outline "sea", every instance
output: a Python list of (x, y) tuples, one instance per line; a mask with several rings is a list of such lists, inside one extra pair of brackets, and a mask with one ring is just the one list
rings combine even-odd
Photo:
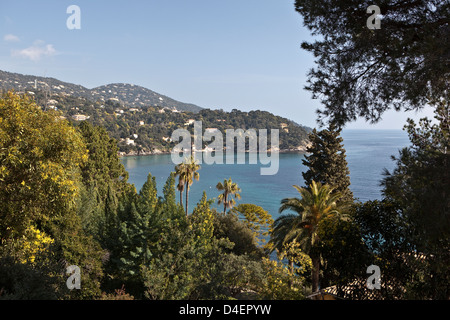
[[(259, 163), (253, 165), (247, 160), (245, 164), (230, 163), (224, 160), (222, 164), (207, 164), (203, 162), (199, 171), (199, 180), (192, 183), (189, 193), (189, 207), (187, 211), (191, 212), (196, 204), (202, 197), (204, 191), (208, 198), (216, 200), (214, 205), (218, 210), (223, 210), (223, 205), (218, 205), (216, 199), (220, 193), (216, 188), (217, 183), (229, 178), (239, 185), (241, 198), (236, 203), (251, 203), (260, 206), (271, 214), (273, 219), (279, 217), (280, 201), (284, 198), (300, 196), (293, 185), (304, 186), (302, 172), (308, 169), (301, 163), (305, 153), (279, 153), (279, 171), (274, 175), (261, 175), (261, 168), (270, 166)], [(341, 134), (346, 152), (346, 158), (350, 172), (351, 189), (356, 199), (363, 202), (382, 198), (380, 182), (383, 177), (384, 170), (392, 171), (396, 165), (391, 156), (398, 156), (399, 150), (410, 145), (407, 134), (402, 130), (368, 130), (344, 129)], [(168, 177), (175, 167), (170, 154), (123, 157), (121, 160), (129, 174), (129, 182), (134, 184), (138, 192), (147, 179), (149, 173), (157, 179), (158, 195), (162, 195), (162, 189)], [(180, 195), (177, 191), (177, 200)]]

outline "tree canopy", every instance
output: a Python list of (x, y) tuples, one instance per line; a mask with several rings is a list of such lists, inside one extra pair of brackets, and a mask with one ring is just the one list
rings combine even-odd
[(309, 139), (311, 144), (307, 149), (307, 153), (302, 161), (303, 165), (307, 166), (309, 169), (302, 173), (306, 186), (308, 186), (314, 181), (329, 185), (333, 187), (335, 192), (341, 192), (340, 202), (353, 202), (353, 194), (350, 189), (350, 171), (347, 164), (346, 157), (346, 151), (343, 145), (343, 139), (340, 135), (340, 130), (332, 126), (331, 127), (318, 131), (315, 128), (309, 135)]
[(320, 123), (327, 120), (341, 126), (360, 117), (372, 122), (378, 122), (385, 111), (391, 108), (398, 110), (420, 110), (430, 101), (430, 97), (439, 98), (448, 96), (450, 66), (449, 51), (450, 17), (449, 19), (450, 2), (440, 0), (385, 0), (378, 3), (381, 14), (381, 29), (370, 30), (367, 26), (367, 20), (371, 16), (367, 12), (367, 8), (375, 3), (367, 0), (295, 0), (295, 9), (302, 15), (305, 25), (317, 39), (312, 42), (302, 42), (302, 48), (312, 53), (316, 59), (316, 67), (309, 72), (307, 90), (311, 91), (313, 98), (320, 99), (323, 105), (322, 109), (318, 111)]

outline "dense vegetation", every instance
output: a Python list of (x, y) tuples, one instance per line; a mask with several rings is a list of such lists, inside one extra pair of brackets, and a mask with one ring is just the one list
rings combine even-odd
[[(119, 160), (120, 140), (136, 134), (140, 150), (171, 147), (160, 140), (189, 119), (202, 120), (205, 127), (278, 128), (284, 120), (260, 111), (246, 113), (235, 110), (231, 112), (204, 110), (197, 114), (161, 112), (156, 107), (120, 113), (120, 105), (110, 101), (103, 105), (68, 96), (56, 106), (67, 118), (82, 111), (91, 121), (76, 123), (62, 119), (60, 113), (50, 109), (41, 110), (29, 96), (6, 92), (0, 101), (0, 299), (237, 299), (302, 299), (331, 293), (340, 298), (363, 299), (450, 299), (450, 217), (449, 176), (450, 112), (448, 100), (448, 41), (441, 47), (441, 39), (448, 35), (448, 3), (440, 1), (385, 1), (382, 7), (386, 32), (376, 33), (365, 29), (366, 2), (296, 0), (296, 10), (302, 14), (306, 25), (325, 40), (302, 45), (318, 57), (318, 69), (310, 72), (311, 91), (322, 98), (325, 109), (319, 115), (319, 121), (329, 120), (329, 128), (311, 131), (309, 153), (304, 162), (308, 169), (302, 173), (306, 185), (296, 185), (297, 197), (280, 199), (280, 217), (274, 221), (259, 204), (236, 203), (241, 191), (237, 180), (218, 181), (216, 187), (222, 193), (219, 201), (224, 207), (222, 212), (215, 211), (206, 195), (189, 208), (189, 187), (200, 178), (198, 165), (191, 158), (174, 168), (163, 187), (163, 196), (157, 196), (157, 185), (151, 173), (139, 193), (128, 181), (128, 175)], [(421, 108), (426, 103), (435, 110), (436, 122), (423, 118), (418, 125), (409, 119), (406, 127), (412, 145), (399, 151), (393, 172), (386, 172), (382, 182), (383, 199), (362, 203), (355, 201), (349, 189), (348, 170), (339, 127), (359, 116), (376, 122), (391, 103), (395, 109)], [(305, 141), (305, 129), (286, 121), (291, 141), (281, 139), (286, 147)], [(367, 286), (366, 266), (377, 265), (381, 272), (380, 289), (371, 290)], [(81, 289), (68, 289), (66, 267), (77, 265), (81, 271)]]
[[(178, 200), (175, 171), (167, 178), (162, 197), (158, 197), (155, 180), (149, 173), (147, 181), (139, 192), (127, 180), (128, 176), (117, 155), (117, 145), (104, 128), (85, 122), (76, 127), (59, 118), (59, 114), (53, 110), (43, 111), (28, 97), (9, 92), (0, 99), (0, 203), (0, 245), (0, 298), (7, 299), (227, 299), (246, 295), (255, 298), (279, 299), (302, 298), (306, 295), (303, 286), (308, 280), (283, 268), (281, 263), (269, 259), (267, 253), (258, 243), (270, 219), (262, 208), (254, 205), (242, 205), (227, 213), (218, 212), (211, 208), (211, 201), (205, 196), (187, 212)], [(81, 268), (81, 289), (68, 290), (66, 269), (70, 264)], [(182, 175), (184, 181), (189, 182), (189, 172)], [(186, 209), (188, 196), (186, 191)]]
[[(240, 192), (238, 184), (230, 179), (217, 183), (217, 189), (222, 193), (218, 200), (225, 208), (220, 212), (213, 208), (205, 192), (201, 201), (188, 207), (189, 186), (199, 179), (199, 166), (192, 159), (174, 168), (163, 187), (163, 196), (157, 196), (157, 185), (151, 173), (139, 193), (128, 181), (128, 175), (118, 157), (117, 145), (104, 128), (84, 122), (75, 127), (52, 110), (43, 111), (29, 97), (7, 92), (0, 101), (0, 274), (0, 298), (7, 299), (237, 299), (247, 297), (258, 299), (302, 299), (321, 288), (335, 288), (334, 293), (341, 297), (360, 299), (372, 297), (374, 292), (367, 289), (365, 267), (374, 264), (380, 267), (383, 275), (382, 289), (375, 292), (377, 298), (447, 299), (448, 295), (449, 227), (447, 190), (449, 186), (447, 154), (449, 133), (447, 108), (442, 100), (437, 109), (438, 125), (424, 120), (418, 129), (412, 121), (408, 125), (412, 147), (402, 150), (395, 170), (383, 180), (384, 200), (355, 203), (339, 182), (315, 181), (304, 187), (296, 186), (300, 197), (281, 199), (280, 212), (292, 211), (275, 220), (258, 204), (236, 203)], [(332, 134), (327, 130), (311, 132), (312, 151), (307, 164), (311, 172), (319, 167), (320, 160), (334, 168), (341, 166), (343, 182), (348, 173), (342, 148), (328, 149), (326, 157), (319, 146), (338, 146), (341, 141), (338, 131)], [(80, 267), (81, 290), (67, 288), (66, 268), (72, 265)], [(272, 251), (279, 259), (268, 256)], [(423, 179), (425, 169), (429, 182)]]
[[(341, 128), (359, 117), (373, 123), (381, 120), (384, 112), (389, 109), (410, 111), (431, 108), (435, 111), (435, 124), (429, 119), (421, 119), (419, 125), (409, 119), (406, 127), (412, 145), (400, 151), (398, 157), (393, 157), (397, 167), (382, 180), (382, 200), (355, 203), (346, 210), (349, 218), (345, 220), (317, 222), (317, 249), (321, 256), (322, 284), (336, 283), (338, 289), (333, 292), (349, 298), (422, 299), (449, 299), (450, 231), (449, 164), (449, 79), (448, 40), (450, 3), (446, 1), (402, 1), (388, 0), (378, 4), (382, 15), (380, 30), (372, 30), (366, 27), (367, 9), (373, 2), (350, 0), (295, 0), (295, 10), (302, 15), (305, 26), (315, 35), (317, 40), (302, 43), (302, 48), (314, 54), (317, 66), (309, 72), (307, 90), (323, 103), (318, 113), (318, 122), (333, 128)], [(334, 186), (344, 193), (347, 184), (342, 160), (338, 153), (332, 157), (330, 150), (338, 150), (338, 140), (323, 141), (338, 135), (325, 131), (311, 138), (313, 155), (307, 158), (308, 172), (304, 173), (304, 179), (315, 179)], [(379, 266), (383, 278), (380, 290), (368, 292), (355, 266), (364, 261)], [(331, 166), (323, 167), (331, 158), (336, 162)], [(322, 147), (316, 148), (314, 140), (320, 142)], [(326, 227), (326, 232), (320, 231), (320, 226)]]
[[(147, 154), (163, 152), (170, 152), (178, 142), (171, 141), (171, 135), (175, 130), (184, 128), (193, 134), (194, 127), (192, 121), (202, 121), (202, 133), (208, 128), (217, 128), (225, 137), (226, 129), (268, 129), (270, 135), (270, 129), (279, 129), (280, 150), (303, 151), (308, 144), (308, 134), (312, 129), (300, 125), (290, 120), (277, 116), (265, 111), (255, 111), (245, 112), (234, 109), (230, 112), (218, 110), (203, 109), (196, 113), (187, 111), (176, 112), (172, 109), (155, 106), (148, 106), (137, 108), (122, 104), (111, 99), (105, 102), (89, 100), (81, 97), (55, 95), (45, 98), (45, 92), (34, 89), (36, 102), (42, 106), (47, 105), (46, 101), (54, 100), (53, 107), (60, 111), (62, 115), (75, 124), (81, 123), (71, 117), (80, 114), (87, 117), (86, 121), (96, 126), (101, 126), (105, 128), (111, 137), (118, 141), (119, 152), (126, 154)], [(202, 147), (206, 147), (210, 142), (204, 141)]]

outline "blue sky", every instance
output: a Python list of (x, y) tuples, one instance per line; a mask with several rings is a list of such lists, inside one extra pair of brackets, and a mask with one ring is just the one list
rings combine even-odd
[[(294, 9), (293, 0), (144, 0), (113, 1), (97, 0), (81, 1), (47, 0), (2, 0), (0, 4), (0, 69), (5, 71), (51, 77), (64, 81), (79, 84), (89, 88), (116, 82), (140, 85), (183, 102), (193, 103), (205, 108), (230, 110), (234, 108), (246, 111), (258, 109), (265, 110), (312, 127), (316, 126), (316, 110), (320, 105), (319, 101), (311, 99), (311, 94), (303, 89), (307, 79), (306, 74), (314, 65), (313, 57), (300, 48), (300, 42), (311, 39), (307, 29), (303, 27), (301, 17)], [(376, 125), (370, 125), (361, 120), (348, 125), (347, 128), (402, 129), (407, 117), (419, 118), (425, 116), (432, 117), (432, 113), (398, 113), (393, 111), (385, 114), (383, 121)], [(70, 15), (65, 10), (73, 4), (81, 8), (81, 30), (69, 30), (65, 24)]]

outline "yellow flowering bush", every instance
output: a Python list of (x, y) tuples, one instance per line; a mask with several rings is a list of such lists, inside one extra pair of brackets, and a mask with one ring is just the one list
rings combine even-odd
[(25, 235), (19, 240), (18, 251), (20, 254), (19, 262), (23, 263), (34, 263), (37, 256), (47, 250), (48, 248), (54, 241), (50, 236), (32, 226), (25, 231)]
[(306, 276), (309, 275), (312, 269), (312, 261), (310, 257), (305, 253), (301, 250), (299, 242), (294, 241), (284, 244), (282, 252), (278, 253), (278, 259), (281, 260), (286, 259), (296, 265), (297, 267), (290, 271), (302, 276)]
[(272, 260), (268, 258), (263, 258), (262, 261), (265, 274), (265, 279), (259, 293), (262, 299), (277, 300), (297, 300), (305, 298), (303, 284), (304, 286), (304, 278), (293, 273), (281, 262), (276, 260)]
[(204, 245), (209, 244), (213, 236), (214, 226), (213, 224), (214, 218), (212, 210), (210, 208), (210, 201), (206, 199), (206, 194), (204, 193), (202, 198), (195, 209), (194, 209), (193, 213), (191, 217), (192, 226), (194, 227), (196, 235), (197, 235), (197, 239), (200, 243)]

